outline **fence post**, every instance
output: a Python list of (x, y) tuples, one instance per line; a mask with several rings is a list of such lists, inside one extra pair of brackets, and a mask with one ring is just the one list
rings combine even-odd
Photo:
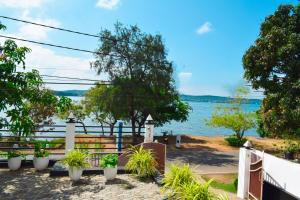
[(238, 185), (237, 196), (240, 198), (244, 199), (248, 198), (249, 182), (250, 178), (250, 174), (251, 150), (248, 148), (242, 147), (241, 149), (240, 147), (239, 157), (238, 176)]
[(66, 128), (65, 145), (65, 154), (66, 154), (70, 151), (74, 149), (75, 145), (75, 118), (72, 112), (71, 112), (66, 123)]
[(145, 130), (144, 143), (146, 143), (153, 142), (154, 134), (154, 122), (150, 114), (149, 114), (145, 122)]
[(117, 137), (117, 151), (120, 152), (122, 151), (122, 133), (123, 123), (121, 122), (119, 122), (118, 139)]

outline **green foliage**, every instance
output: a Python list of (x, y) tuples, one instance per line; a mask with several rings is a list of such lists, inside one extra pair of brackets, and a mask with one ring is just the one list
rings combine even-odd
[(154, 157), (152, 152), (149, 150), (144, 149), (142, 145), (139, 147), (134, 148), (136, 147), (131, 148), (130, 153), (129, 159), (125, 167), (125, 169), (135, 174), (140, 178), (148, 178), (153, 177), (156, 171), (157, 163)]
[(98, 85), (96, 86), (91, 88), (85, 93), (85, 97), (83, 101), (82, 102), (86, 109), (86, 113), (96, 122), (101, 124), (102, 125), (104, 124), (110, 126), (110, 134), (113, 135), (114, 129), (115, 124), (116, 124), (118, 119), (122, 119), (122, 110), (124, 109), (120, 109), (119, 106), (115, 106), (120, 102), (116, 102), (116, 98), (114, 98), (113, 88), (105, 86), (106, 85)]
[(247, 50), (243, 57), (243, 64), (245, 71), (244, 77), (251, 83), (254, 89), (263, 89), (265, 97), (261, 106), (259, 113), (261, 116), (261, 122), (260, 129), (264, 131), (269, 137), (279, 137), (300, 136), (300, 75), (299, 71), (300, 67), (299, 57), (300, 47), (299, 27), (300, 15), (300, 4), (296, 5), (283, 5), (279, 6), (275, 13), (265, 18), (265, 21), (261, 24), (260, 33), (254, 44)]
[(243, 145), (247, 140), (247, 138), (239, 138), (235, 136), (237, 135), (234, 135), (230, 136), (225, 138), (225, 139), (228, 143), (229, 145), (235, 147), (239, 147), (243, 146)]
[(37, 157), (47, 157), (49, 156), (49, 152), (46, 149), (46, 144), (48, 143), (44, 142), (43, 143), (41, 142), (36, 142), (34, 146), (34, 156)]
[(285, 143), (285, 146), (283, 148), (283, 152), (286, 153), (296, 153), (300, 150), (300, 146), (299, 142), (293, 141), (291, 140), (287, 140), (283, 143)]
[(238, 187), (238, 178), (236, 177), (233, 184), (234, 184), (235, 191), (237, 191)]
[[(0, 44), (1, 51), (0, 58), (0, 83), (1, 87), (0, 104), (0, 112), (5, 114), (5, 117), (0, 117), (0, 128), (6, 127), (14, 134), (18, 136), (25, 136), (32, 135), (37, 128), (41, 125), (40, 123), (52, 116), (53, 109), (58, 105), (52, 103), (58, 101), (54, 95), (48, 90), (44, 90), (42, 79), (37, 70), (33, 70), (28, 72), (21, 72), (17, 70), (17, 67), (21, 67), (25, 70), (25, 60), (26, 54), (30, 52), (30, 49), (26, 47), (18, 47), (16, 43), (12, 40), (6, 40), (4, 44)], [(4, 25), (0, 24), (0, 29), (5, 29)]]
[(100, 167), (105, 168), (115, 168), (113, 167), (117, 166), (118, 162), (118, 155), (116, 154), (107, 154), (109, 155), (105, 155), (101, 160), (100, 163)]
[(19, 151), (15, 150), (11, 150), (13, 151), (8, 151), (6, 155), (7, 159), (18, 157), (24, 157), (25, 155)]
[(209, 181), (203, 184), (194, 181), (190, 182), (184, 183), (181, 185), (180, 189), (176, 195), (177, 196), (182, 200), (211, 200), (215, 199), (215, 198), (214, 194), (209, 191), (210, 183), (211, 185), (212, 180)]
[(164, 178), (163, 181), (164, 187), (163, 185), (164, 190), (170, 189), (176, 192), (176, 191), (180, 190), (180, 189), (183, 184), (187, 184), (195, 181), (195, 176), (188, 164), (181, 166), (183, 167), (172, 164), (170, 167), (168, 172), (166, 173)]
[(89, 153), (85, 151), (82, 151), (78, 149), (74, 150), (73, 150), (69, 152), (68, 152), (64, 160), (63, 161), (64, 165), (70, 168), (86, 168), (90, 167), (90, 165), (88, 161)]
[(113, 33), (107, 29), (100, 32), (100, 46), (98, 50), (101, 54), (95, 54), (96, 61), (92, 63), (92, 67), (96, 69), (98, 74), (103, 73), (107, 73), (113, 85), (109, 87), (109, 94), (100, 100), (104, 105), (103, 107), (107, 109), (113, 117), (116, 110), (118, 115), (128, 121), (131, 121), (133, 135), (140, 132), (148, 115), (151, 114), (157, 125), (161, 125), (172, 120), (181, 121), (187, 120), (188, 115), (190, 108), (187, 104), (181, 101), (175, 87), (175, 83), (173, 77), (173, 63), (167, 60), (167, 52), (161, 36), (143, 33), (137, 26), (126, 27), (119, 23), (115, 24), (115, 32)]
[(230, 129), (234, 131), (237, 138), (242, 139), (244, 136), (244, 132), (249, 129), (254, 128), (256, 125), (256, 117), (255, 113), (248, 113), (243, 111), (241, 107), (243, 102), (244, 102), (247, 95), (248, 95), (249, 91), (247, 88), (243, 87), (237, 87), (235, 95), (231, 102), (229, 102), (229, 105), (224, 105), (217, 108), (216, 109), (209, 120), (208, 119), (207, 125), (211, 126), (212, 127), (222, 127)]

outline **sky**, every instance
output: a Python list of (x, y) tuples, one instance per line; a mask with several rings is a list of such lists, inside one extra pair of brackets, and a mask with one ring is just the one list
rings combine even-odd
[[(126, 25), (138, 25), (143, 32), (153, 34), (161, 34), (168, 51), (168, 59), (174, 63), (174, 76), (178, 90), (181, 94), (200, 95), (212, 95), (229, 96), (232, 87), (244, 83), (243, 76), (242, 56), (259, 35), (260, 24), (264, 21), (265, 17), (273, 13), (280, 4), (295, 3), (300, 2), (296, 0), (187, 0), (88, 0), (81, 1), (63, 0), (0, 0), (0, 9), (1, 15), (88, 33), (96, 34), (105, 29), (113, 30), (114, 24), (118, 21)], [(106, 78), (105, 74), (98, 76), (94, 70), (90, 69), (90, 64), (94, 59), (92, 54), (61, 49), (22, 42), (17, 41), (18, 45), (30, 47), (32, 50), (26, 59), (27, 70), (38, 69), (41, 74), (85, 78), (90, 78), (102, 80)], [(5, 35), (66, 46), (90, 50), (95, 50), (100, 44), (97, 38), (88, 37), (40, 27), (0, 18), (1, 22), (7, 26), (7, 31), (1, 31), (1, 35)], [(64, 85), (46, 85), (52, 89), (58, 90), (75, 89), (86, 89), (90, 86)], [(250, 98), (261, 98), (261, 92), (252, 92)], [(0, 42), (3, 43), (4, 39), (0, 37)]]

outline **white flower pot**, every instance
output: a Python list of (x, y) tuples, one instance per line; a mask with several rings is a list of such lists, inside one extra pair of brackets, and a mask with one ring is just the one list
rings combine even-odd
[(73, 181), (77, 181), (81, 178), (83, 170), (84, 169), (80, 168), (70, 167), (68, 170), (70, 179)]
[(36, 170), (40, 171), (46, 169), (48, 167), (49, 161), (49, 157), (34, 157), (33, 159), (33, 163)]
[(22, 159), (21, 157), (16, 157), (8, 159), (8, 166), (10, 170), (17, 170), (21, 167), (21, 163)]
[(112, 180), (116, 177), (117, 173), (117, 169), (118, 169), (116, 165), (114, 168), (104, 168), (104, 175), (107, 181), (108, 180)]

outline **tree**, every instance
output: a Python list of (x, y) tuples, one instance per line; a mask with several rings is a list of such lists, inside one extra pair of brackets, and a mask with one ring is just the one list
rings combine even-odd
[[(121, 114), (122, 112), (116, 104), (112, 95), (113, 90), (109, 87), (104, 85), (98, 85), (94, 87), (93, 87), (86, 92), (85, 95), (84, 99), (82, 102), (84, 105), (86, 109), (87, 114), (96, 121), (96, 122), (101, 124), (102, 128), (104, 123), (110, 127), (110, 135), (113, 135), (114, 131), (115, 124), (117, 123), (117, 120), (122, 118)], [(103, 128), (102, 131), (104, 132)]]
[(223, 105), (216, 108), (216, 109), (209, 120), (208, 119), (207, 125), (214, 127), (222, 127), (230, 129), (234, 131), (235, 135), (234, 135), (237, 139), (242, 140), (244, 136), (245, 131), (255, 127), (256, 118), (254, 113), (243, 112), (241, 105), (246, 101), (246, 97), (249, 92), (248, 88), (242, 87), (238, 87), (234, 96), (230, 102), (229, 101), (229, 105)]
[[(21, 72), (17, 71), (17, 66), (21, 66), (25, 70), (25, 57), (28, 52), (30, 52), (30, 49), (26, 47), (18, 47), (14, 41), (10, 40), (6, 40), (3, 45), (0, 45), (1, 54), (0, 57), (0, 88), (1, 92), (0, 99), (0, 112), (6, 113), (6, 118), (0, 118), (0, 128), (6, 127), (14, 134), (18, 136), (27, 136), (33, 134), (37, 126), (41, 119), (39, 114), (35, 113), (32, 109), (34, 105), (47, 106), (48, 103), (53, 101), (54, 96), (49, 93), (43, 93), (43, 83), (38, 71), (33, 69), (31, 72)], [(5, 29), (5, 26), (0, 23), (0, 29)], [(45, 116), (41, 118), (45, 119)], [(35, 116), (39, 115), (39, 117)]]
[(175, 87), (174, 81), (172, 77), (173, 73), (173, 66), (172, 62), (168, 61), (165, 46), (160, 35), (152, 35), (143, 33), (137, 26), (124, 27), (122, 24), (118, 23), (115, 26), (115, 34), (106, 29), (100, 33), (100, 40), (101, 44), (95, 56), (96, 60), (90, 65), (96, 69), (98, 74), (103, 73), (107, 73), (112, 84), (110, 98), (114, 99), (113, 107), (121, 112), (123, 117), (131, 121), (133, 137), (140, 133), (143, 126), (148, 115), (151, 114), (155, 121), (156, 125), (161, 125), (172, 120), (181, 121), (187, 120), (188, 114), (190, 109), (189, 105), (181, 101)]
[(263, 89), (265, 97), (259, 110), (260, 118), (260, 131), (268, 136), (281, 137), (285, 135), (294, 136), (300, 136), (300, 4), (296, 6), (290, 5), (284, 5), (280, 6), (275, 13), (267, 17), (261, 26), (259, 36), (255, 42), (246, 52), (243, 57), (243, 64), (245, 71), (244, 77), (251, 83), (254, 89)]

